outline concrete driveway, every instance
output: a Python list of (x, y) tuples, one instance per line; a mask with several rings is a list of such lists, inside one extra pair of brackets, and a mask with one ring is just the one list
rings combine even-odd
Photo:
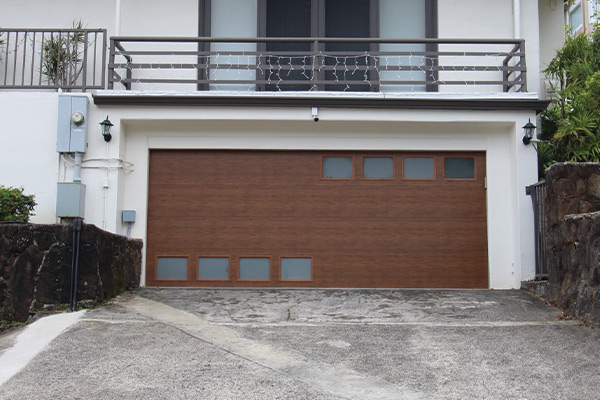
[[(0, 386), (0, 399), (424, 399), (594, 399), (600, 392), (600, 332), (571, 321), (559, 320), (560, 312), (520, 291), (356, 290), (263, 290), (143, 289), (123, 296), (108, 305), (88, 312), (55, 339), (18, 373)], [(7, 348), (0, 360), (6, 362)]]

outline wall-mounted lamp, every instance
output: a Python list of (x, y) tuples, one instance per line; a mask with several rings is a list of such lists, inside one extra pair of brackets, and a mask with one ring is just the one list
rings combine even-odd
[(106, 118), (106, 119), (100, 123), (101, 127), (102, 134), (106, 142), (110, 142), (112, 138), (112, 136), (110, 132), (111, 128), (113, 125), (108, 118), (108, 114)]
[(536, 126), (531, 123), (530, 118), (528, 122), (522, 127), (524, 131), (524, 136), (522, 140), (525, 145), (528, 145), (533, 139), (533, 134), (536, 128)]

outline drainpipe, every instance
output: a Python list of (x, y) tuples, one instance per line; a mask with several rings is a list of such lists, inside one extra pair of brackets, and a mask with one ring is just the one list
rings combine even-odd
[(121, 18), (121, 4), (122, 0), (116, 0), (116, 8), (115, 27), (115, 36), (120, 36)]
[(521, 0), (513, 0), (513, 37), (516, 39), (520, 39), (522, 38), (521, 29)]
[(75, 218), (73, 221), (73, 234), (72, 257), (71, 279), (70, 292), (70, 309), (72, 313), (76, 310), (77, 298), (77, 286), (79, 263), (80, 242), (80, 238), (82, 225), (81, 219)]

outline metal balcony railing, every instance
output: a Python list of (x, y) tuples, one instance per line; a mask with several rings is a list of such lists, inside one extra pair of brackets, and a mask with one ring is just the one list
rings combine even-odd
[(526, 92), (526, 68), (524, 40), (458, 39), (391, 39), (369, 38), (221, 38), (199, 37), (111, 37), (108, 69), (108, 89), (121, 88), (128, 90), (163, 90), (167, 89), (188, 90), (303, 91), (398, 92), (408, 91), (501, 92)]
[(106, 29), (0, 29), (0, 89), (54, 89), (73, 90), (104, 89), (106, 82), (106, 60), (107, 38)]

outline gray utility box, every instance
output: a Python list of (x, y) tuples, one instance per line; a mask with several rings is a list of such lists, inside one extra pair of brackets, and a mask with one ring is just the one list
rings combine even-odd
[(57, 152), (62, 153), (85, 153), (87, 148), (88, 102), (88, 96), (79, 96), (59, 95), (58, 104), (57, 148)]
[(62, 183), (58, 183), (57, 192), (56, 216), (60, 218), (84, 218), (86, 185), (78, 182), (64, 182)]
[(122, 213), (122, 222), (132, 223), (136, 222), (135, 221), (136, 212), (133, 210), (123, 210)]

